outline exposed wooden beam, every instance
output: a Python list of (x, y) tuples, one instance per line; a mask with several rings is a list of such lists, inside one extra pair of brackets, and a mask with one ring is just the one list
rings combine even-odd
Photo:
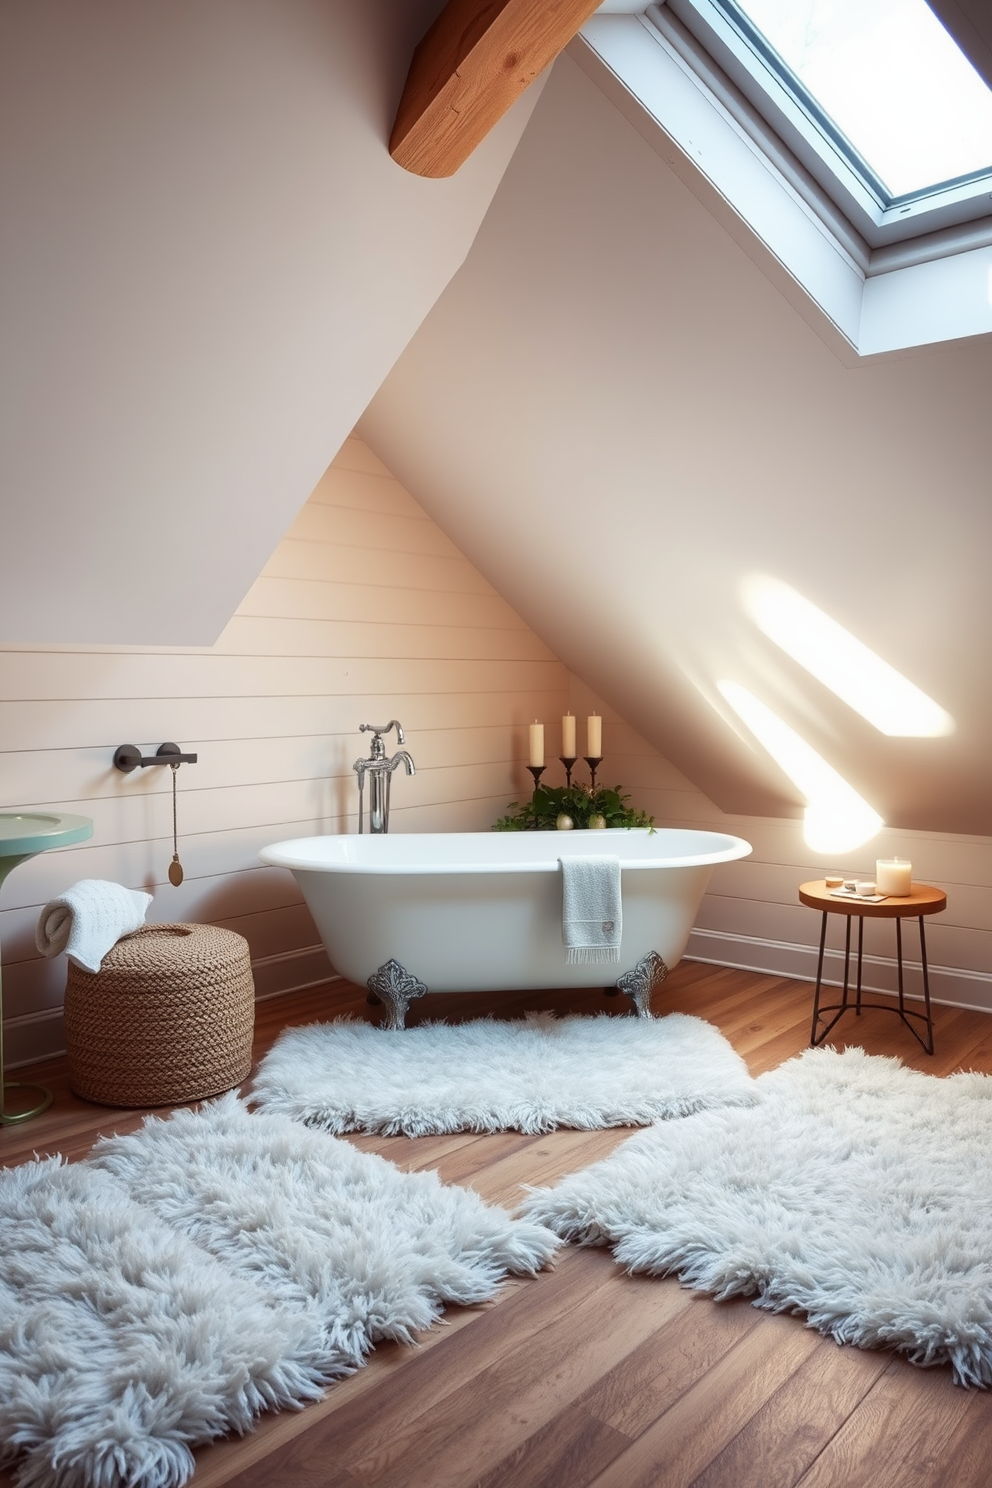
[(390, 155), (404, 168), (419, 175), (438, 178), (452, 175), (524, 90), (564, 48), (598, 6), (601, 0), (450, 0), (415, 50), (390, 141)]

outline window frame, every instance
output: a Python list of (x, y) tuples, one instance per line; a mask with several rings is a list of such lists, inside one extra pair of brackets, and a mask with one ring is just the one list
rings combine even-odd
[(696, 41), (748, 104), (846, 218), (869, 251), (939, 232), (952, 234), (942, 251), (954, 253), (953, 231), (992, 215), (992, 166), (900, 196), (890, 196), (882, 182), (790, 70), (785, 69), (767, 40), (731, 0), (669, 0), (649, 7), (645, 18), (685, 55), (683, 30)]

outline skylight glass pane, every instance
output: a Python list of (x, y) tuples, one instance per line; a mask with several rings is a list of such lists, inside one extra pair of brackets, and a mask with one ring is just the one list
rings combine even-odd
[(738, 0), (739, 9), (758, 29), (894, 197), (910, 194), (953, 178), (992, 167), (992, 93), (923, 0)]

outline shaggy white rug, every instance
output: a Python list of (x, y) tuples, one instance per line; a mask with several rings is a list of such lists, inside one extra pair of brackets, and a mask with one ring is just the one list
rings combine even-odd
[(87, 1161), (69, 1166), (50, 1158), (0, 1173), (0, 1463), (17, 1463), (16, 1481), (26, 1488), (166, 1488), (186, 1482), (194, 1467), (190, 1448), (231, 1431), (246, 1432), (259, 1412), (316, 1399), (323, 1384), (355, 1369), (378, 1339), (406, 1339), (435, 1320), (446, 1302), (474, 1303), (491, 1296), (507, 1272), (531, 1274), (546, 1263), (559, 1243), (546, 1229), (486, 1205), (471, 1191), (443, 1186), (434, 1173), (403, 1174), (387, 1162), (277, 1116), (252, 1116), (232, 1094), (197, 1112), (181, 1111), (168, 1120), (150, 1118), (138, 1133), (101, 1142)]
[(502, 1022), (487, 1018), (456, 1025), (430, 1023), (399, 1031), (347, 1019), (285, 1031), (261, 1065), (251, 1099), (261, 1107), (334, 1132), (361, 1131), (415, 1136), (464, 1130), (491, 1132), (509, 1129), (538, 1134), (562, 1126), (584, 1129), (643, 1124), (709, 1108), (752, 1103), (759, 1095), (743, 1061), (717, 1029), (697, 1018), (676, 1013), (655, 1021), (604, 1015), (556, 1017), (535, 1013), (524, 1020)]
[(570, 1240), (613, 1246), (616, 1259), (633, 1272), (676, 1273), (684, 1284), (724, 1298), (755, 1295), (756, 1307), (804, 1313), (810, 1326), (842, 1343), (898, 1350), (919, 1366), (951, 1363), (957, 1383), (986, 1386), (992, 1383), (992, 1077), (964, 1073), (941, 1080), (906, 1069), (895, 1059), (828, 1049), (812, 1050), (759, 1079), (763, 1101), (747, 1111), (709, 1112), (634, 1136), (610, 1158), (528, 1198), (522, 1211)]

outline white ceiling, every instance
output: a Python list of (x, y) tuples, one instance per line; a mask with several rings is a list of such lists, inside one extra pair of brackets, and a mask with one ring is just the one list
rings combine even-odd
[[(373, 399), (360, 431), (443, 527), (569, 665), (728, 811), (796, 812), (800, 795), (722, 702), (715, 683), (726, 678), (746, 686), (802, 735), (894, 826), (992, 833), (992, 707), (984, 652), (992, 635), (987, 435), (992, 338), (981, 337), (845, 366), (568, 55), (560, 58), (468, 258)], [(878, 733), (762, 636), (742, 607), (740, 582), (754, 571), (786, 581), (845, 626), (952, 713), (957, 732), (943, 739), (891, 739)]]
[(0, 355), (0, 641), (208, 644), (216, 638), (402, 348), (465, 255), (540, 90), (531, 90), (452, 181), (424, 181), (395, 166), (386, 149), (411, 52), (442, 0), (168, 0), (6, 0), (0, 10), (0, 275), (3, 330)]

